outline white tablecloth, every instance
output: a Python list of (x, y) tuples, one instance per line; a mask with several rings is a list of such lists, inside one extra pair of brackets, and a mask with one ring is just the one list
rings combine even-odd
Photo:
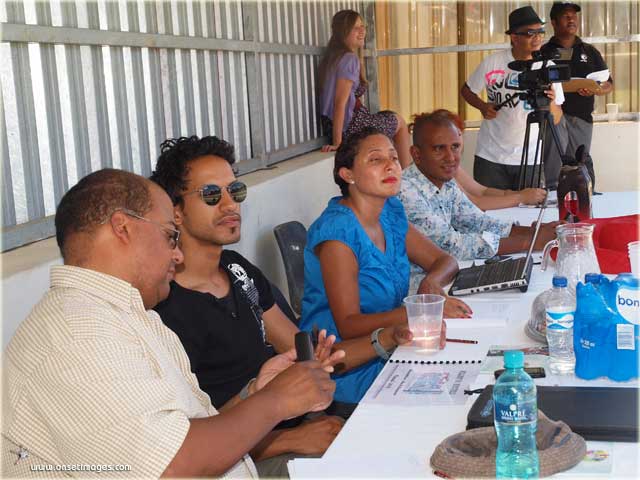
[[(429, 466), (429, 459), (436, 446), (447, 436), (465, 430), (467, 412), (477, 396), (471, 396), (464, 406), (396, 406), (361, 403), (333, 443), (321, 459), (303, 459), (290, 463), (291, 478), (382, 477), (434, 477)], [(474, 300), (493, 300), (513, 303), (512, 315), (508, 322), (505, 337), (510, 345), (536, 344), (524, 334), (524, 326), (528, 319), (532, 301), (540, 292), (550, 287), (553, 268), (541, 273), (539, 266), (535, 266), (532, 275), (530, 288), (525, 294), (517, 290), (489, 293), (466, 297), (473, 308)], [(594, 217), (598, 218), (639, 213), (639, 192), (618, 192), (594, 197)], [(640, 477), (638, 443), (616, 443), (608, 445), (612, 449), (613, 466), (608, 476), (619, 477), (623, 476)], [(510, 220), (517, 219), (524, 225), (536, 220), (539, 210), (523, 208), (512, 208), (489, 213), (497, 217)], [(544, 216), (544, 221), (558, 220), (558, 208), (548, 208)]]

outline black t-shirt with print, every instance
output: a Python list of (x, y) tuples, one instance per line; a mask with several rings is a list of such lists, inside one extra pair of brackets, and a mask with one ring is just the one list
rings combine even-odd
[[(570, 61), (553, 60), (557, 64), (565, 64), (570, 66), (571, 72), (571, 77), (586, 78), (588, 74), (607, 69), (608, 67), (600, 53), (596, 48), (576, 37), (573, 47), (572, 57)], [(577, 93), (565, 93), (565, 101), (562, 107), (563, 113), (580, 118), (592, 124), (592, 113), (594, 109), (594, 96), (582, 96)], [(562, 48), (554, 36), (540, 49), (544, 53), (549, 53), (552, 49)], [(608, 81), (612, 81), (611, 76)]]
[(172, 281), (169, 297), (155, 307), (165, 324), (178, 335), (190, 360), (192, 370), (197, 377), (201, 389), (208, 393), (214, 406), (218, 408), (239, 392), (250, 379), (256, 376), (263, 363), (274, 354), (273, 348), (266, 341), (261, 313), (270, 309), (275, 303), (269, 282), (259, 269), (235, 251), (223, 250), (220, 263), (227, 273), (232, 285), (228, 296), (222, 299), (217, 298), (210, 294), (187, 289)]

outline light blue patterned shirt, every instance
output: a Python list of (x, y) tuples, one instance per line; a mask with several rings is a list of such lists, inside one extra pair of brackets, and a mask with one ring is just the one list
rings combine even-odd
[[(483, 212), (476, 206), (471, 201), (453, 180), (444, 183), (440, 190), (413, 164), (404, 170), (399, 197), (403, 204), (409, 222), (441, 248), (459, 260), (469, 260), (477, 258), (489, 258), (497, 253), (500, 239), (510, 234), (512, 224), (492, 217)], [(417, 286), (414, 277), (419, 273), (425, 274), (420, 267), (412, 264), (412, 275), (411, 288)]]

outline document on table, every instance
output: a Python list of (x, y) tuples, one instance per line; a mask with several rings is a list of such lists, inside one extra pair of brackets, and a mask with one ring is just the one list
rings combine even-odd
[(288, 461), (287, 465), (289, 472), (289, 476), (292, 480), (306, 478), (312, 478), (316, 479), (323, 478), (333, 479), (340, 478), (423, 478), (431, 472), (428, 456), (424, 457), (404, 452), (395, 452), (387, 457), (378, 455), (374, 456), (360, 451), (357, 457), (349, 456), (335, 456), (320, 458), (298, 458)]
[(371, 403), (410, 406), (441, 405), (463, 405), (467, 400), (464, 391), (475, 378), (480, 370), (480, 365), (476, 364), (454, 365), (428, 365), (412, 363), (391, 363), (381, 372), (363, 399), (362, 403)]

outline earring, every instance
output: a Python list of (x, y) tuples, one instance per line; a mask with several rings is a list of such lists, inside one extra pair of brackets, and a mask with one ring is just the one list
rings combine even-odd
[(349, 183), (353, 185), (354, 183), (355, 185), (355, 180), (351, 180)]

